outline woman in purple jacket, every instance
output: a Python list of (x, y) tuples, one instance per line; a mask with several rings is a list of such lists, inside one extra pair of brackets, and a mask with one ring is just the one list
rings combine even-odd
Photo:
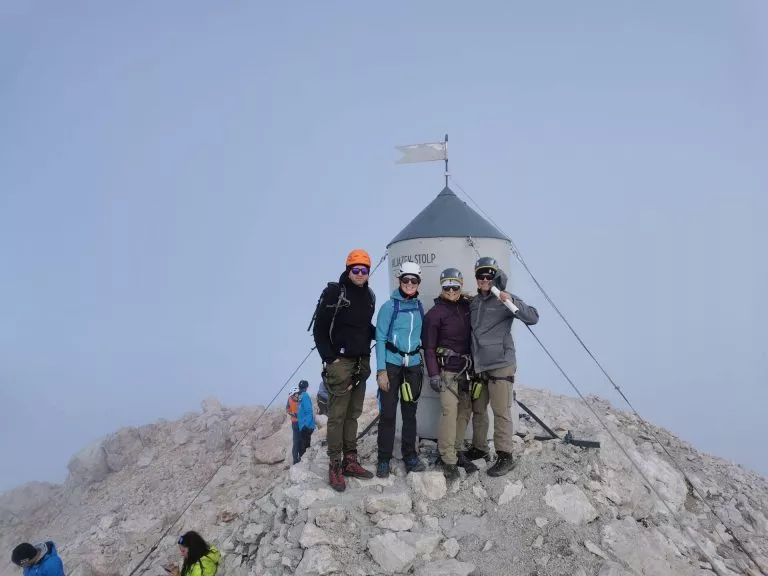
[(458, 479), (459, 475), (457, 466), (463, 467), (468, 474), (478, 470), (463, 451), (463, 440), (472, 412), (467, 371), (471, 367), (470, 316), (470, 300), (461, 291), (463, 284), (463, 276), (457, 268), (448, 268), (441, 273), (440, 282), (442, 290), (440, 296), (434, 300), (435, 304), (424, 317), (422, 332), (422, 345), (424, 350), (430, 385), (440, 396), (442, 410), (438, 432), (438, 449), (443, 465), (443, 473), (448, 480)]

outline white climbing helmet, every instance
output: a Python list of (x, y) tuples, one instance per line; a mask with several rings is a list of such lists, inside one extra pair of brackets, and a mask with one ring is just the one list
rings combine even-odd
[(292, 387), (290, 391), (289, 392), (289, 396), (291, 396), (299, 393), (300, 391), (299, 387), (297, 384), (296, 386)]
[(407, 261), (403, 261), (400, 265), (397, 272), (396, 277), (400, 277), (404, 275), (412, 275), (417, 276), (421, 280), (422, 273), (421, 269), (419, 265), (413, 262)]

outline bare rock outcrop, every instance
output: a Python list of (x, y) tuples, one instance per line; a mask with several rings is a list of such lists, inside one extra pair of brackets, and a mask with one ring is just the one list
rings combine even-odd
[[(448, 483), (435, 467), (435, 442), (421, 441), (421, 450), (430, 470), (406, 475), (402, 461), (393, 460), (393, 474), (386, 479), (350, 480), (344, 493), (328, 488), (324, 425), (319, 427), (301, 463), (290, 466), (290, 423), (281, 408), (225, 407), (213, 399), (204, 400), (201, 412), (184, 415), (180, 420), (122, 429), (82, 450), (71, 459), (69, 480), (62, 486), (39, 483), (25, 485), (0, 496), (0, 542), (7, 551), (22, 539), (52, 538), (57, 542), (68, 572), (79, 576), (127, 575), (213, 474), (217, 473), (138, 573), (154, 575), (160, 564), (178, 560), (174, 535), (189, 529), (199, 530), (222, 550), (221, 574), (228, 576), (272, 575), (399, 574), (458, 576), (493, 574), (604, 576), (689, 576), (759, 574), (722, 526), (712, 520), (711, 505), (764, 567), (768, 565), (768, 481), (747, 469), (697, 452), (664, 429), (648, 428), (631, 415), (620, 412), (598, 398), (588, 399), (669, 505), (663, 506), (641, 479), (617, 444), (602, 430), (578, 399), (554, 396), (544, 391), (520, 389), (519, 397), (556, 430), (573, 430), (579, 436), (601, 440), (600, 449), (584, 449), (558, 441), (535, 441), (536, 423), (523, 417), (513, 453), (518, 465), (505, 477), (493, 478), (481, 471)], [(376, 462), (375, 428), (358, 442), (361, 462), (371, 470)], [(375, 399), (368, 398), (360, 429), (375, 416)], [(684, 467), (691, 481), (689, 485), (669, 457), (668, 450)], [(16, 567), (0, 565), (0, 576), (18, 576)], [(230, 456), (229, 451), (240, 438), (244, 440)]]

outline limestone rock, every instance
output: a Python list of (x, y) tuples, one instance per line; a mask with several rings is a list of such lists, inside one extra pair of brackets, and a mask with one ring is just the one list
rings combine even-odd
[(570, 484), (548, 485), (544, 499), (546, 503), (557, 511), (559, 515), (569, 523), (578, 525), (587, 523), (592, 521), (598, 517), (597, 511), (581, 490), (575, 486)]
[(68, 466), (71, 481), (76, 485), (86, 486), (94, 482), (99, 482), (105, 479), (110, 471), (107, 459), (107, 455), (104, 449), (103, 442), (100, 440), (91, 444), (80, 451), (69, 461)]
[(418, 576), (468, 576), (475, 571), (475, 565), (470, 563), (460, 562), (454, 559), (440, 560), (426, 565), (416, 570), (415, 575)]
[(455, 558), (458, 553), (459, 553), (460, 549), (458, 542), (455, 538), (451, 538), (446, 540), (442, 543), (442, 547), (445, 551), (449, 558)]
[(405, 492), (391, 492), (380, 494), (372, 494), (366, 497), (364, 501), (365, 510), (370, 514), (374, 514), (378, 512), (383, 512), (389, 514), (403, 514), (409, 512), (412, 506), (412, 501), (409, 495)]
[(407, 476), (409, 488), (419, 497), (423, 497), (429, 500), (438, 500), (444, 498), (447, 492), (447, 486), (444, 474), (438, 471), (411, 473)]
[(391, 516), (387, 516), (376, 523), (378, 527), (394, 531), (405, 531), (410, 530), (413, 526), (413, 520), (401, 514), (396, 514)]
[(342, 571), (342, 567), (334, 557), (333, 550), (328, 546), (317, 546), (306, 550), (296, 570), (296, 576), (323, 576), (338, 573)]
[(403, 573), (409, 570), (417, 556), (417, 551), (412, 547), (399, 538), (392, 532), (374, 537), (370, 541), (368, 545), (368, 549), (372, 557), (383, 569), (389, 573)]
[(517, 497), (523, 493), (524, 488), (522, 482), (519, 481), (512, 483), (506, 483), (504, 490), (500, 496), (498, 502), (500, 506), (507, 504)]

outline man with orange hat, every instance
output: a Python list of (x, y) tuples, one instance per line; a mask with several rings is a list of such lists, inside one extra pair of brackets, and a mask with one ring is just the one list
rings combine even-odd
[(328, 394), (327, 449), (329, 460), (329, 483), (334, 490), (342, 491), (346, 488), (345, 477), (372, 478), (373, 474), (361, 466), (358, 460), (356, 444), (357, 439), (358, 419), (362, 412), (367, 378), (371, 375), (370, 360), (370, 343), (375, 337), (375, 328), (372, 323), (375, 306), (375, 295), (368, 285), (371, 263), (370, 257), (366, 251), (357, 249), (351, 251), (347, 258), (345, 271), (341, 274), (338, 283), (329, 283), (319, 300), (315, 316), (313, 334), (317, 350), (323, 362), (323, 378)]

